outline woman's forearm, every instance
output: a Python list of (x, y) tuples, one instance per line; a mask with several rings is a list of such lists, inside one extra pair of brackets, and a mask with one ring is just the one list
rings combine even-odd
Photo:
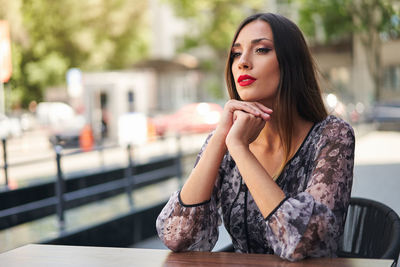
[(264, 218), (268, 216), (285, 197), (284, 193), (267, 172), (254, 155), (246, 146), (238, 146), (230, 148), (229, 152), (237, 164), (239, 170), (247, 186)]
[(187, 205), (200, 203), (210, 199), (221, 162), (226, 151), (225, 138), (225, 134), (219, 134), (217, 130), (210, 139), (208, 144), (199, 161), (182, 188), (180, 195), (182, 202)]

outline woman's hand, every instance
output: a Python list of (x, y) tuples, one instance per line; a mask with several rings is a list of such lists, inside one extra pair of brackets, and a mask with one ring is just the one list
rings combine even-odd
[(219, 123), (216, 129), (216, 133), (218, 133), (225, 137), (227, 136), (234, 122), (234, 111), (242, 111), (248, 114), (250, 114), (257, 118), (261, 118), (263, 120), (269, 120), (272, 110), (259, 103), (255, 102), (247, 102), (236, 100), (230, 100), (225, 104), (223, 113)]
[(257, 138), (261, 131), (264, 127), (266, 122), (270, 118), (265, 119), (260, 116), (258, 117), (252, 114), (245, 112), (241, 110), (236, 110), (233, 115), (234, 121), (232, 126), (226, 138), (226, 144), (229, 150), (240, 147), (248, 148), (249, 144), (253, 142)]

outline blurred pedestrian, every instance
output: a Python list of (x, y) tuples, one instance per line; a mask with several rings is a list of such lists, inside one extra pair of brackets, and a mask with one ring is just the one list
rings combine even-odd
[(250, 16), (244, 20), (234, 36), (226, 67), (226, 81), (231, 99), (225, 105), (223, 115), (215, 131), (209, 135), (198, 156), (195, 167), (181, 190), (173, 194), (157, 219), (157, 230), (162, 241), (174, 251), (211, 250), (218, 239), (218, 226), (222, 214), (224, 224), (231, 237), (235, 252), (275, 254), (292, 261), (310, 257), (335, 257), (340, 236), (343, 232), (345, 217), (349, 203), (353, 174), (354, 148), (354, 134), (350, 125), (335, 116), (328, 115), (323, 102), (312, 58), (301, 31), (293, 22), (280, 15), (266, 13)]
[(101, 138), (102, 142), (108, 137), (109, 125), (109, 117), (108, 112), (104, 107), (101, 111)]

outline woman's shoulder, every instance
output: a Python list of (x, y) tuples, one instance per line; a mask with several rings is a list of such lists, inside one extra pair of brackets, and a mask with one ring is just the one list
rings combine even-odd
[(349, 123), (342, 119), (333, 115), (329, 115), (322, 121), (316, 124), (315, 129), (319, 136), (324, 137), (330, 139), (335, 139), (339, 138), (352, 139), (354, 142), (354, 131), (352, 127)]

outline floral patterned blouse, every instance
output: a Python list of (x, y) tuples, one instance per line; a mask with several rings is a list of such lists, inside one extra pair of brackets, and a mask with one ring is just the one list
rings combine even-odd
[[(355, 139), (351, 126), (335, 116), (328, 116), (326, 119), (314, 125), (296, 153), (286, 165), (276, 182), (287, 196), (266, 218), (262, 216), (233, 159), (228, 152), (223, 157), (211, 199), (205, 202), (193, 205), (184, 205), (180, 199), (179, 191), (173, 194), (157, 219), (156, 226), (159, 236), (166, 246), (175, 251), (211, 251), (218, 238), (218, 227), (221, 223), (221, 214), (225, 227), (230, 235), (236, 252), (274, 254), (292, 261), (308, 257), (335, 257), (339, 240), (342, 234), (352, 186)], [(197, 163), (211, 136), (210, 133), (198, 156)]]

